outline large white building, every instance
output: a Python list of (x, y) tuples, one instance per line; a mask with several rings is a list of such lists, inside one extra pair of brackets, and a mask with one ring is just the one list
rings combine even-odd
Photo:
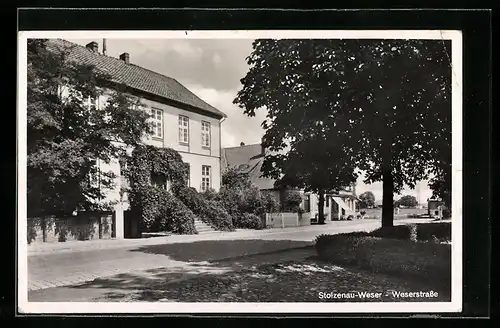
[[(81, 64), (93, 65), (98, 70), (108, 74), (112, 77), (113, 82), (127, 87), (127, 93), (140, 99), (140, 105), (144, 110), (149, 112), (154, 126), (154, 132), (152, 136), (145, 138), (144, 143), (158, 147), (166, 147), (171, 148), (179, 152), (184, 162), (190, 165), (189, 185), (201, 191), (211, 188), (217, 190), (221, 187), (221, 167), (220, 163), (221, 153), (221, 124), (227, 116), (198, 97), (176, 80), (158, 73), (133, 64), (133, 60), (127, 52), (116, 58), (99, 53), (98, 42), (91, 42), (85, 47), (60, 39), (50, 39), (48, 45), (51, 49), (67, 51), (69, 60), (73, 60)], [(97, 159), (96, 164), (102, 171), (113, 171), (117, 176), (116, 187), (107, 193), (107, 200), (119, 201), (114, 211), (115, 238), (123, 238), (123, 211), (128, 208), (127, 196), (120, 195), (121, 186), (127, 182), (121, 174), (120, 161), (116, 159), (107, 164)], [(103, 106), (106, 100), (106, 95), (96, 99), (89, 99), (89, 106)]]

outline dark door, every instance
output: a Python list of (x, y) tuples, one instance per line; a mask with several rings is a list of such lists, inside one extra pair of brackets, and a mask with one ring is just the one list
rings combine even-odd
[(338, 220), (339, 207), (337, 203), (332, 199), (331, 206), (331, 220)]

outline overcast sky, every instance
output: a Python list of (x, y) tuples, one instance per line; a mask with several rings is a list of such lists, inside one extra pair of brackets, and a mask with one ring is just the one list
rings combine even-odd
[[(252, 51), (252, 40), (246, 39), (207, 39), (191, 40), (175, 39), (142, 40), (106, 39), (107, 56), (117, 57), (124, 52), (130, 53), (130, 62), (176, 79), (198, 96), (211, 105), (226, 113), (228, 117), (223, 123), (221, 133), (222, 147), (238, 146), (242, 142), (248, 144), (259, 143), (264, 132), (260, 125), (264, 119), (266, 114), (263, 110), (257, 111), (255, 117), (249, 118), (236, 106), (232, 102), (241, 86), (240, 79), (245, 76), (248, 69), (246, 58)], [(422, 204), (432, 195), (425, 182), (421, 182), (416, 190), (405, 189), (401, 195), (415, 195)], [(369, 185), (364, 185), (361, 176), (358, 180), (357, 190), (358, 194), (368, 190), (373, 192), (377, 201), (382, 199), (382, 183), (376, 183)], [(99, 43), (99, 51), (102, 52), (102, 40), (84, 39), (67, 39), (73, 42), (84, 46), (93, 40)]]

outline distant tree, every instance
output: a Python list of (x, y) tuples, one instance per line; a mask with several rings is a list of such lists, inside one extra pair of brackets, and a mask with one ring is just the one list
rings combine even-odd
[(241, 172), (235, 168), (231, 168), (227, 170), (222, 174), (222, 186), (234, 189), (248, 188), (251, 186), (251, 182), (249, 177), (247, 173)]
[[(94, 209), (106, 205), (99, 201), (104, 197), (103, 192), (113, 186), (114, 175), (110, 172), (102, 172), (96, 169), (95, 160), (99, 160), (105, 163), (124, 154), (124, 147), (138, 145), (143, 135), (150, 132), (147, 114), (135, 107), (135, 100), (119, 90), (121, 86), (116, 86), (115, 91), (110, 93), (106, 103), (97, 110), (88, 100), (103, 94), (104, 87), (112, 85), (110, 76), (96, 70), (93, 66), (82, 65), (68, 60), (68, 53), (64, 51), (57, 52), (47, 49), (47, 40), (37, 39), (29, 39), (28, 44), (27, 83), (27, 184), (28, 216), (66, 214), (82, 209)], [(63, 94), (64, 89), (68, 94)]]
[(367, 209), (365, 208), (370, 208), (375, 206), (375, 198), (374, 194), (370, 191), (367, 191), (359, 195), (360, 202), (359, 203), (360, 208)]
[(265, 205), (266, 214), (267, 213), (273, 213), (279, 210), (280, 205), (278, 200), (269, 192), (267, 191), (261, 191), (262, 198)]
[(418, 204), (417, 198), (411, 195), (405, 195), (398, 200), (395, 205), (398, 206), (410, 207), (411, 208), (416, 207)]
[(339, 148), (331, 148), (330, 143), (336, 141), (333, 139), (328, 140), (321, 131), (317, 132), (311, 131), (310, 136), (305, 136), (299, 140), (293, 143), (293, 148), (285, 155), (267, 155), (264, 160), (263, 169), (266, 175), (277, 179), (277, 185), (283, 188), (302, 188), (306, 192), (312, 192), (318, 195), (318, 222), (322, 225), (325, 221), (324, 205), (325, 201), (325, 193), (337, 192), (352, 184), (357, 178), (354, 172), (353, 163), (349, 164), (349, 157)]
[[(263, 166), (266, 173), (279, 172), (286, 175), (287, 165), (294, 167), (293, 172), (298, 172), (298, 183), (313, 189), (321, 195), (324, 188), (335, 188), (350, 181), (355, 168), (365, 171), (365, 183), (383, 181), (382, 226), (393, 226), (393, 194), (400, 192), (405, 184), (411, 187), (418, 181), (426, 178), (437, 165), (434, 148), (439, 147), (436, 141), (450, 133), (451, 95), (450, 42), (438, 40), (336, 40), (332, 39), (310, 40), (259, 40), (253, 42), (253, 51), (248, 58), (249, 71), (241, 81), (243, 86), (235, 100), (248, 116), (254, 116), (257, 109), (266, 108), (268, 118), (261, 124), (265, 130), (264, 143), (270, 150), (279, 151), (288, 148), (290, 153), (279, 158), (266, 157), (271, 164)], [(316, 158), (310, 160), (307, 166), (294, 163), (301, 156), (300, 152), (305, 152), (307, 158), (316, 152)], [(342, 159), (328, 157), (329, 151), (342, 155)]]
[(282, 210), (285, 212), (297, 212), (303, 200), (302, 195), (297, 191), (288, 191), (282, 205)]

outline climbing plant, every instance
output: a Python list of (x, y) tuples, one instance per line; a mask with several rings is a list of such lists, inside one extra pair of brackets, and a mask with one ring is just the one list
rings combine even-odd
[(167, 190), (169, 186), (186, 185), (188, 174), (188, 165), (182, 161), (182, 158), (178, 152), (169, 148), (159, 148), (147, 145), (140, 145), (133, 150), (131, 156), (126, 159), (128, 165), (124, 173), (129, 182), (128, 192), (131, 209), (140, 216), (142, 228), (147, 231), (156, 230), (165, 230), (182, 234), (192, 234), (197, 232), (194, 226), (194, 213)]

